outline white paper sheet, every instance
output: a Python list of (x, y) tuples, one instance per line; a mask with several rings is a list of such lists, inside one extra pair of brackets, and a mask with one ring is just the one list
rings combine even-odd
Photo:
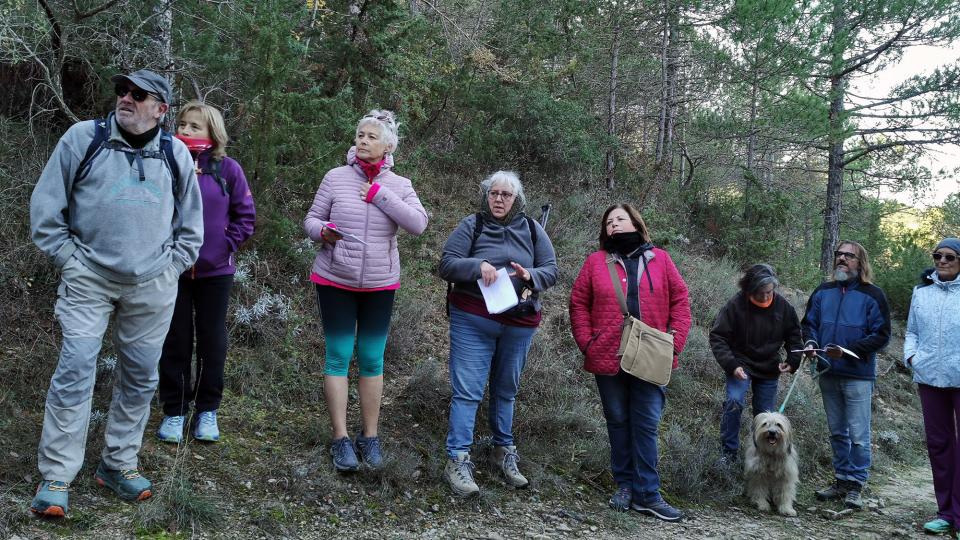
[(497, 279), (489, 286), (484, 285), (482, 278), (477, 280), (479, 286), (485, 302), (489, 314), (499, 314), (517, 305), (519, 300), (513, 286), (510, 278), (505, 268), (501, 268), (497, 270)]
[(358, 242), (364, 245), (367, 245), (367, 243), (357, 236), (353, 234), (334, 228), (328, 230), (336, 233), (345, 238), (349, 238), (354, 241)]
[(826, 348), (833, 348), (834, 347), (840, 349), (844, 354), (852, 357), (856, 359), (861, 359), (858, 355), (852, 351), (843, 347), (833, 344), (828, 344), (825, 348), (819, 349), (809, 349), (792, 350), (788, 352), (793, 353), (801, 353), (809, 351), (816, 352), (826, 352)]

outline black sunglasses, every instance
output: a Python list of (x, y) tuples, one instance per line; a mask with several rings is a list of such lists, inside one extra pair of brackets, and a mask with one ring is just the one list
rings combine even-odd
[(933, 253), (932, 256), (933, 260), (939, 262), (942, 258), (948, 262), (953, 262), (957, 260), (957, 256), (952, 254)]
[(856, 260), (859, 258), (853, 253), (838, 250), (834, 252), (834, 257), (837, 258), (843, 257), (849, 260)]
[(137, 87), (128, 87), (127, 85), (117, 84), (115, 87), (115, 93), (118, 98), (121, 98), (125, 96), (129, 93), (134, 101), (138, 102), (143, 102), (149, 95), (160, 101), (160, 100), (156, 95)]

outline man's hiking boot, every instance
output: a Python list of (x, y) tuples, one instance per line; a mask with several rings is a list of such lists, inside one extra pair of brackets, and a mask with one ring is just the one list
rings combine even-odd
[(470, 460), (470, 455), (466, 452), (459, 452), (455, 458), (449, 458), (446, 465), (444, 473), (447, 480), (453, 492), (457, 495), (463, 497), (475, 495), (479, 493), (479, 487), (475, 482), (473, 476), (474, 465)]
[(620, 512), (625, 512), (631, 508), (632, 491), (630, 487), (619, 487), (608, 502), (609, 507), (614, 510)]
[(493, 450), (493, 457), (495, 462), (508, 484), (517, 488), (524, 488), (529, 484), (528, 480), (520, 473), (518, 466), (519, 458), (515, 446), (496, 446)]
[(68, 509), (68, 493), (70, 484), (66, 482), (43, 480), (40, 484), (30, 506), (30, 510), (34, 513), (46, 517), (64, 517)]
[(815, 492), (815, 496), (817, 500), (823, 501), (838, 500), (842, 498), (847, 494), (846, 485), (842, 483), (839, 479), (836, 479), (833, 484)]
[(340, 472), (352, 472), (358, 470), (359, 464), (357, 456), (355, 452), (353, 444), (349, 437), (344, 437), (334, 440), (331, 444), (331, 454), (333, 458), (333, 464), (336, 470)]
[(864, 503), (863, 502), (861, 494), (862, 489), (862, 485), (855, 481), (847, 481), (846, 486), (846, 493), (844, 497), (844, 506), (851, 509), (858, 510), (862, 509)]
[(94, 475), (97, 483), (112, 490), (122, 499), (129, 501), (142, 501), (148, 499), (152, 494), (151, 490), (152, 484), (149, 480), (142, 476), (137, 469), (128, 469), (116, 470), (106, 468), (101, 460)]
[(359, 435), (356, 438), (355, 445), (360, 461), (370, 468), (375, 470), (381, 468), (383, 461), (379, 437), (366, 437)]
[(185, 421), (185, 416), (164, 416), (156, 433), (157, 438), (164, 442), (179, 444), (183, 438), (183, 432)]

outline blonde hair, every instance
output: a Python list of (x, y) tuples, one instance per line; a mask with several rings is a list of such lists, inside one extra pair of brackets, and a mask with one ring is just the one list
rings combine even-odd
[(206, 124), (211, 138), (215, 142), (211, 150), (212, 157), (216, 160), (220, 160), (226, 156), (226, 146), (229, 140), (222, 115), (219, 110), (214, 107), (200, 101), (192, 100), (185, 104), (178, 112), (176, 118), (177, 125), (188, 112), (196, 111), (200, 114)]
[(869, 262), (867, 250), (858, 242), (847, 240), (840, 240), (836, 246), (835, 250), (839, 250), (842, 245), (851, 245), (854, 249), (854, 255), (856, 256), (859, 263), (859, 273), (860, 281), (867, 284), (873, 283), (873, 275), (872, 268)]

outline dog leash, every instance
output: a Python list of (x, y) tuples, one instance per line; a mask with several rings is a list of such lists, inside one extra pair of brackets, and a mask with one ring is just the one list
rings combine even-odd
[[(828, 359), (818, 353), (816, 357), (826, 363), (826, 368), (818, 371), (817, 368), (818, 362), (812, 361), (812, 358), (805, 357), (801, 359), (801, 367), (804, 360), (809, 360), (810, 364), (811, 382), (829, 370), (832, 366)], [(799, 378), (801, 370), (799, 366), (797, 371), (785, 397), (783, 402), (777, 411), (781, 414), (783, 414)]]

